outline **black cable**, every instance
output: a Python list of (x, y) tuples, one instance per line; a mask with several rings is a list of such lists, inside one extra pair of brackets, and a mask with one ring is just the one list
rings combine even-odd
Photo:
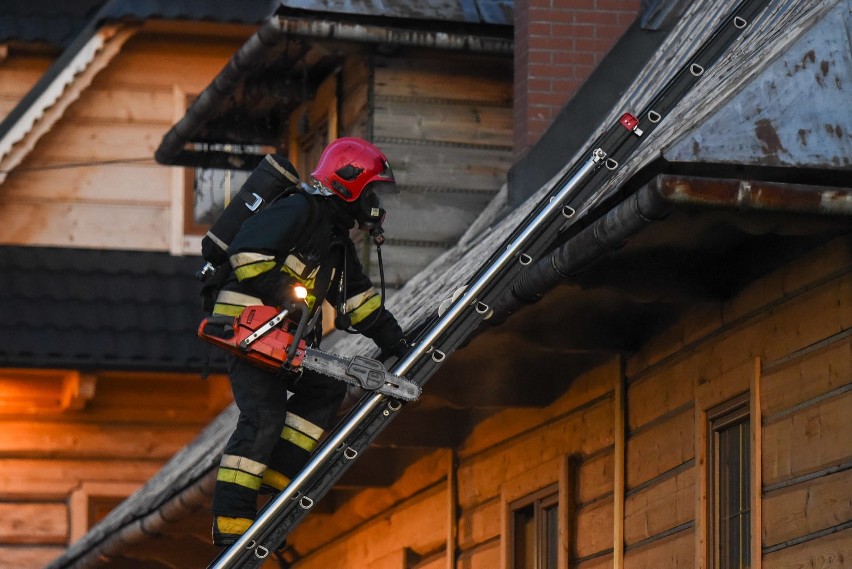
[(385, 279), (384, 275), (382, 255), (381, 250), (381, 245), (378, 243), (376, 243), (377, 256), (379, 268), (380, 278), (381, 298), (383, 305), (385, 301)]
[(52, 170), (68, 169), (97, 166), (119, 165), (137, 163), (149, 161), (154, 162), (154, 157), (132, 158), (84, 162), (69, 163), (51, 164), (38, 166), (22, 167), (17, 167), (10, 170), (2, 170), (0, 173), (5, 174), (9, 174), (13, 172), (45, 171)]

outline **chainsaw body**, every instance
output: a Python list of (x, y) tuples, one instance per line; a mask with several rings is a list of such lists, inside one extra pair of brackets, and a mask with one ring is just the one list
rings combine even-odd
[(259, 305), (246, 307), (240, 316), (213, 315), (201, 321), (198, 331), (199, 337), (263, 368), (275, 371), (283, 369), (298, 372), (307, 369), (364, 389), (378, 392), (404, 401), (415, 401), (419, 396), (421, 391), (418, 385), (388, 372), (380, 361), (362, 356), (356, 356), (350, 359), (309, 348), (301, 337), (306, 324), (305, 311), (298, 325), (291, 319), (287, 310), (278, 311), (275, 307)]
[[(305, 353), (306, 341), (299, 339), (294, 351), (296, 322), (284, 316), (277, 308), (263, 305), (248, 306), (239, 317), (215, 315), (203, 319), (198, 329), (199, 337), (215, 345), (223, 348), (266, 369), (277, 371), (283, 367), (293, 369), (301, 367)], [(269, 326), (276, 318), (280, 318), (276, 324)], [(289, 357), (291, 350), (294, 354)]]

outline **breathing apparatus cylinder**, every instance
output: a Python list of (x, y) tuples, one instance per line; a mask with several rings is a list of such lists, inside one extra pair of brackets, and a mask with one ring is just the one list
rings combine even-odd
[(227, 260), (227, 249), (243, 223), (291, 188), (300, 184), (298, 171), (286, 157), (276, 154), (267, 154), (251, 174), (236, 195), (213, 224), (201, 242), (202, 256), (207, 263), (197, 274), (199, 279), (204, 280), (211, 277), (217, 267)]

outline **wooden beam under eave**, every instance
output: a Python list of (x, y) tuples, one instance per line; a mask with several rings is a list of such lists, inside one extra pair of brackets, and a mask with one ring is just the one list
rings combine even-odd
[(444, 400), (454, 408), (489, 409), (495, 411), (502, 408), (541, 407), (551, 403), (569, 387), (571, 380), (614, 356), (612, 351), (581, 349), (572, 349), (567, 347), (543, 348), (508, 327), (498, 333), (484, 334), (453, 354), (426, 387), (428, 393)]
[(60, 410), (64, 412), (67, 411), (79, 411), (85, 408), (87, 402), (93, 398), (96, 391), (97, 377), (93, 374), (84, 374), (77, 371), (70, 371), (63, 379), (60, 400)]

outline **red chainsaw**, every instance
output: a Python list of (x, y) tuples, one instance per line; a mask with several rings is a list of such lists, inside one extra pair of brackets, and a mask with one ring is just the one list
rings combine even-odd
[[(275, 371), (283, 369), (297, 373), (305, 368), (370, 391), (376, 391), (397, 399), (413, 401), (419, 397), (421, 389), (417, 384), (388, 372), (382, 363), (377, 360), (361, 356), (348, 359), (308, 347), (302, 338), (307, 327), (309, 310), (304, 303), (282, 309), (266, 305), (247, 306), (240, 316), (214, 315), (203, 319), (198, 329), (199, 337), (263, 368)], [(298, 323), (293, 317), (297, 311), (301, 313)]]

